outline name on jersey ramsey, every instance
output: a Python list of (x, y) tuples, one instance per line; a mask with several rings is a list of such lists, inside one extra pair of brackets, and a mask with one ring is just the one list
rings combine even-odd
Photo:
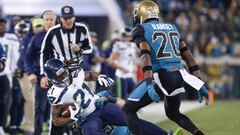
[(164, 30), (162, 29), (169, 30), (173, 30), (174, 29), (172, 25), (170, 24), (151, 24), (152, 28), (155, 30)]

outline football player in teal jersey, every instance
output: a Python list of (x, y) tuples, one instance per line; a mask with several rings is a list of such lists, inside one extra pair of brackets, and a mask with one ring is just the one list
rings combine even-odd
[[(206, 105), (208, 102), (208, 93), (203, 81), (200, 78), (200, 74), (199, 67), (196, 63), (191, 53), (182, 39), (175, 25), (168, 23), (161, 22), (159, 19), (159, 12), (158, 5), (151, 1), (143, 1), (138, 4), (134, 10), (134, 23), (135, 27), (132, 33), (134, 42), (136, 43), (141, 52), (141, 60), (143, 67), (142, 69), (146, 83), (145, 89), (141, 88), (137, 88), (132, 92), (127, 101), (124, 108), (127, 118), (129, 128), (134, 135), (142, 135), (139, 124), (139, 119), (136, 113), (139, 109), (153, 102), (160, 102), (160, 96), (158, 95), (164, 94), (165, 111), (168, 118), (172, 120), (185, 129), (194, 135), (205, 135), (202, 131), (196, 127), (190, 119), (179, 111), (180, 103), (180, 94), (184, 92), (186, 86), (191, 86), (190, 88), (198, 91), (199, 98), (199, 102), (202, 102), (202, 97), (206, 97)], [(185, 61), (190, 73), (185, 70), (181, 61), (181, 59)], [(144, 87), (141, 83), (138, 87)]]

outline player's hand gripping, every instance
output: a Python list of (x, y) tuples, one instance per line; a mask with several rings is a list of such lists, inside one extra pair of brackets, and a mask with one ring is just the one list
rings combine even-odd
[(204, 104), (208, 105), (209, 99), (208, 91), (207, 90), (205, 86), (203, 85), (198, 92), (198, 102), (201, 103), (202, 101), (202, 97), (205, 97), (206, 101), (206, 103)]
[(108, 102), (116, 103), (114, 102), (116, 102), (116, 98), (112, 97), (112, 95), (110, 91), (106, 90), (104, 91), (102, 91), (97, 94), (99, 97), (96, 101), (95, 104), (96, 108), (99, 109), (103, 109), (104, 105)]
[(157, 103), (160, 102), (160, 97), (155, 90), (154, 85), (155, 87), (155, 83), (153, 82), (149, 84), (148, 84), (147, 88), (149, 97), (155, 102)]
[(99, 75), (98, 77), (98, 81), (101, 86), (108, 87), (113, 85), (114, 82), (115, 81), (105, 75)]
[(101, 97), (97, 99), (95, 103), (96, 108), (102, 110), (104, 106), (106, 103), (107, 101), (108, 103), (108, 98), (106, 97)]

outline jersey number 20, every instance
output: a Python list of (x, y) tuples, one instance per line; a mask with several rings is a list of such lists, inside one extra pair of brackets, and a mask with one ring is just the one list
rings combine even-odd
[[(153, 35), (153, 41), (155, 41), (159, 38), (161, 37), (162, 39), (162, 41), (158, 49), (157, 54), (157, 59), (159, 59), (165, 57), (170, 58), (172, 56), (172, 52), (175, 56), (179, 57), (177, 56), (180, 56), (180, 54), (177, 48), (176, 49), (176, 45), (174, 41), (174, 37), (178, 37), (178, 33), (171, 31), (168, 34), (167, 36), (164, 32), (155, 32)], [(166, 46), (169, 41), (170, 41), (170, 44), (173, 50), (173, 53), (172, 51), (166, 52), (164, 51), (166, 47)]]

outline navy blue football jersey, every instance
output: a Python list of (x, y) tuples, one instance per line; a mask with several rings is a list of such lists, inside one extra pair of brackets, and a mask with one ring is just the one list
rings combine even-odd
[(183, 66), (181, 63), (181, 57), (179, 49), (180, 37), (180, 35), (175, 25), (167, 23), (165, 23), (157, 21), (149, 21), (151, 22), (141, 24), (136, 26), (133, 31), (133, 38), (138, 46), (140, 42), (145, 41), (149, 44), (150, 48), (150, 54), (152, 65), (153, 72), (159, 69), (164, 69), (169, 70), (169, 71), (183, 68)]

